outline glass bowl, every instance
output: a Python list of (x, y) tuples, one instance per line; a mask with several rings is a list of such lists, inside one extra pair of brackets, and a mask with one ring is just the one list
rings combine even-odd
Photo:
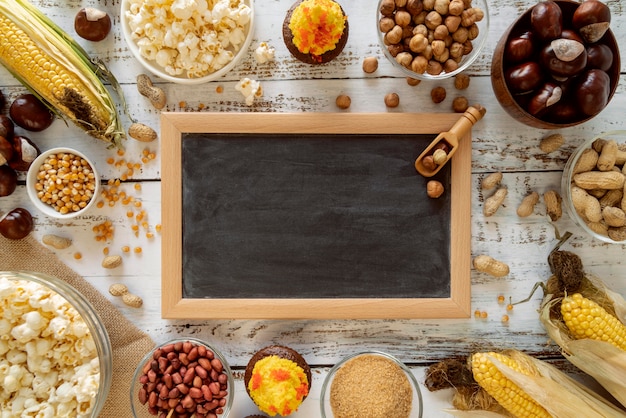
[[(520, 15), (505, 31), (496, 46), (493, 55), (491, 67), (491, 82), (496, 98), (505, 111), (516, 120), (529, 126), (542, 129), (557, 129), (574, 126), (585, 122), (596, 116), (586, 116), (580, 112), (570, 111), (571, 106), (562, 106), (551, 111), (539, 111), (534, 115), (527, 110), (529, 99), (535, 95), (532, 93), (516, 94), (512, 92), (507, 83), (505, 74), (513, 65), (506, 57), (505, 51), (510, 40), (519, 36), (530, 30), (530, 22), (533, 6)], [(610, 92), (607, 102), (607, 106), (613, 96), (619, 82), (621, 65), (618, 44), (613, 33), (610, 28), (597, 43), (606, 45), (612, 51), (613, 59), (610, 68), (606, 71), (610, 80)], [(569, 0), (555, 0), (562, 10), (564, 26), (566, 22), (571, 21), (573, 15), (580, 2)], [(568, 98), (560, 102), (567, 104), (574, 103), (576, 99)], [(565, 81), (563, 90), (575, 91)]]
[[(59, 371), (58, 386), (69, 384), (71, 379), (76, 379), (79, 383), (75, 388), (77, 395), (73, 400), (79, 404), (79, 411), (64, 411), (57, 409), (53, 412), (54, 416), (66, 416), (71, 413), (83, 417), (95, 418), (100, 414), (109, 393), (112, 381), (113, 367), (112, 348), (108, 334), (95, 309), (87, 299), (73, 287), (61, 279), (38, 272), (26, 272), (0, 271), (0, 299), (3, 309), (0, 315), (5, 325), (14, 325), (11, 329), (2, 331), (3, 339), (16, 338), (9, 344), (14, 344), (18, 352), (20, 344), (24, 346), (25, 361), (29, 369), (47, 360), (51, 362), (47, 367), (53, 367)], [(41, 318), (34, 312), (42, 312), (44, 318), (50, 318), (42, 326), (39, 338), (31, 335), (29, 341), (20, 343), (26, 336), (29, 329), (37, 328), (36, 322)], [(63, 324), (73, 310), (67, 306), (68, 302), (79, 315), (71, 318), (71, 332)], [(47, 348), (45, 353), (34, 352), (30, 343)], [(34, 401), (41, 405), (49, 400), (40, 394)], [(23, 322), (19, 325), (11, 324), (13, 319)], [(85, 335), (81, 318), (89, 332)], [(49, 337), (40, 337), (48, 332), (52, 332)], [(13, 287), (8, 285), (9, 280), (15, 283)], [(0, 403), (0, 409), (4, 408), (4, 403)], [(48, 351), (56, 354), (51, 357)], [(48, 402), (52, 405), (58, 402)], [(63, 350), (67, 346), (72, 348)]]
[[(199, 391), (200, 396), (195, 405), (203, 403), (205, 407), (211, 408), (210, 401), (220, 402), (222, 398), (224, 404), (219, 406), (222, 412), (215, 414), (219, 417), (224, 418), (229, 416), (232, 407), (234, 395), (234, 377), (229, 365), (222, 353), (209, 344), (196, 338), (187, 337), (173, 339), (158, 345), (143, 357), (138, 365), (134, 374), (130, 390), (130, 397), (132, 413), (134, 418), (145, 418), (152, 417), (158, 414), (150, 412), (150, 403), (156, 402), (159, 394), (153, 391), (154, 402), (150, 398), (150, 381), (154, 382), (154, 387), (160, 382), (166, 383), (161, 390), (169, 392), (163, 394), (162, 398), (169, 398), (175, 408), (191, 401), (191, 391)], [(221, 362), (223, 370), (218, 378), (211, 371), (218, 371), (214, 365), (205, 365), (206, 361), (214, 358)], [(210, 382), (219, 382), (217, 388), (221, 391), (226, 391), (225, 396), (204, 393), (212, 388)], [(208, 370), (207, 375), (202, 375), (199, 369)], [(162, 372), (159, 369), (159, 362), (164, 363)], [(185, 386), (190, 393), (184, 394)], [(201, 379), (197, 382), (193, 381), (194, 377)], [(165, 410), (170, 412), (172, 408), (168, 406)], [(173, 355), (177, 360), (167, 358)], [(188, 366), (193, 364), (193, 370)], [(193, 350), (197, 354), (190, 354)]]
[[(95, 203), (100, 193), (100, 178), (95, 165), (86, 155), (74, 149), (62, 147), (58, 147), (42, 152), (33, 162), (28, 171), (26, 179), (27, 193), (34, 206), (40, 211), (49, 216), (61, 219), (69, 219), (83, 214), (89, 210)], [(80, 210), (71, 210), (67, 213), (63, 213), (55, 209), (51, 204), (43, 202), (38, 195), (39, 191), (38, 178), (41, 166), (45, 163), (47, 159), (56, 154), (63, 154), (79, 158), (87, 163), (91, 171), (93, 177), (82, 185), (88, 184), (91, 192), (91, 197)], [(72, 179), (68, 184), (67, 187), (71, 188)], [(69, 165), (70, 163), (77, 158), (70, 158)], [(63, 198), (57, 196), (57, 201)]]
[[(136, 17), (136, 10), (145, 2), (133, 0), (121, 0), (121, 17), (122, 31), (127, 45), (133, 55), (146, 70), (164, 80), (181, 84), (194, 85), (213, 81), (221, 77), (233, 69), (247, 53), (253, 38), (254, 30), (254, 0), (242, 0), (242, 4), (246, 5), (249, 9), (249, 18), (243, 27), (245, 38), (238, 49), (230, 45), (224, 49), (232, 54), (232, 58), (227, 64), (216, 70), (200, 76), (190, 76), (187, 71), (175, 75), (167, 71), (165, 67), (159, 64), (154, 56), (160, 48), (155, 48), (154, 43), (164, 41), (164, 33), (170, 31), (172, 25), (159, 25), (152, 23), (155, 28), (155, 33), (144, 38), (149, 44), (140, 47), (134, 37), (130, 22), (131, 7)], [(192, 46), (189, 50), (191, 55), (200, 51)], [(217, 38), (218, 34), (211, 32), (203, 35)], [(190, 42), (195, 43), (197, 39), (190, 38), (180, 42)], [(188, 18), (178, 19), (178, 23), (182, 21), (192, 21)], [(172, 16), (172, 11), (168, 9), (167, 16)], [(154, 4), (164, 4), (166, 3), (153, 1)], [(156, 33), (162, 33), (161, 38)], [(154, 6), (151, 10), (158, 10)], [(155, 17), (151, 20), (159, 20)], [(142, 51), (147, 51), (145, 55)]]
[[(377, 411), (371, 416), (387, 416), (397, 418), (422, 418), (423, 401), (418, 382), (410, 369), (403, 363), (393, 356), (383, 352), (373, 350), (362, 352), (348, 356), (331, 368), (322, 385), (320, 398), (321, 418), (341, 418), (341, 415), (335, 415), (332, 405), (333, 396), (342, 396), (333, 392), (333, 385), (340, 385), (342, 380), (348, 381), (348, 377), (352, 377), (356, 380), (366, 382), (365, 386), (357, 385), (349, 390), (349, 398), (345, 402), (355, 405), (369, 404), (374, 406), (377, 402), (371, 397), (377, 393), (378, 381), (371, 379), (375, 374), (384, 373), (385, 378), (389, 378), (392, 371), (397, 370), (400, 374), (394, 376), (398, 383), (389, 385), (398, 388), (401, 384), (402, 376), (406, 379), (411, 395), (411, 402), (409, 414), (404, 416), (396, 411), (383, 410)], [(389, 400), (396, 409), (399, 403), (407, 398)], [(392, 368), (391, 370), (383, 371), (375, 369), (380, 366)], [(359, 398), (369, 400), (366, 402), (358, 402)], [(385, 381), (381, 387), (386, 390)], [(351, 369), (343, 369), (348, 365)], [(387, 393), (381, 396), (387, 397)], [(350, 411), (353, 415), (356, 411)], [(341, 389), (336, 386), (336, 390)]]
[[(389, 42), (386, 41), (386, 32), (381, 31), (380, 21), (383, 16), (381, 9), (384, 3), (389, 3), (389, 0), (379, 0), (376, 11), (376, 29), (378, 36), (380, 46), (385, 56), (393, 65), (407, 76), (417, 79), (424, 80), (443, 80), (454, 76), (466, 70), (479, 56), (486, 43), (489, 33), (489, 14), (487, 0), (473, 0), (472, 7), (481, 9), (483, 13), (482, 19), (477, 22), (478, 34), (471, 42), (471, 52), (463, 54), (455, 69), (445, 70), (438, 74), (432, 74), (425, 71), (413, 71), (409, 63), (407, 66), (400, 64), (396, 58), (398, 56), (393, 47), (388, 46)], [(423, 53), (417, 53), (408, 51), (414, 58)]]
[[(578, 147), (570, 157), (565, 165), (562, 177), (561, 186), (563, 197), (563, 203), (570, 218), (584, 231), (593, 238), (607, 243), (618, 244), (626, 244), (625, 240), (618, 241), (611, 238), (601, 225), (604, 221), (588, 224), (581, 214), (576, 210), (572, 194), (573, 176), (574, 178), (576, 166), (582, 155), (589, 152), (585, 150), (593, 149), (594, 142), (599, 139), (612, 140), (624, 147), (626, 146), (626, 130), (619, 130), (602, 133), (588, 140)], [(599, 198), (602, 207), (608, 203), (609, 195)], [(613, 203), (618, 207), (624, 206), (626, 201), (621, 197), (618, 201)], [(623, 192), (624, 188), (619, 189)]]

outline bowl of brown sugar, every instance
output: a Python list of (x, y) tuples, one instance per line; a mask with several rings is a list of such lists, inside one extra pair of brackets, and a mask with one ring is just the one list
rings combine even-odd
[(320, 400), (321, 414), (322, 418), (345, 418), (360, 417), (383, 418), (422, 418), (423, 401), (418, 382), (410, 369), (395, 357), (381, 351), (365, 351), (346, 357), (334, 366), (329, 372), (322, 386)]

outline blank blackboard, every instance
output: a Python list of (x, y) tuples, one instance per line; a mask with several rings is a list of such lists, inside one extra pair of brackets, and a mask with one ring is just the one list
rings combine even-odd
[[(469, 222), (459, 226), (459, 216), (469, 218), (469, 186), (457, 180), (459, 167), (468, 166), (469, 152), (460, 152), (435, 178), (445, 184), (446, 192), (438, 200), (426, 196), (426, 179), (415, 171), (414, 161), (441, 130), (416, 129), (413, 123), (424, 115), (370, 115), (366, 120), (350, 114), (317, 115), (227, 114), (199, 113), (192, 121), (184, 114), (165, 114), (162, 119), (163, 149), (163, 316), (195, 318), (234, 317), (276, 318), (327, 317), (427, 317), (468, 316), (469, 308), (460, 297), (469, 299), (463, 279), (469, 282), (469, 245), (461, 250), (455, 241), (469, 242)], [(441, 131), (450, 127), (459, 115), (443, 119)], [(328, 118), (338, 118), (333, 129)], [(466, 137), (464, 148), (472, 148)]]

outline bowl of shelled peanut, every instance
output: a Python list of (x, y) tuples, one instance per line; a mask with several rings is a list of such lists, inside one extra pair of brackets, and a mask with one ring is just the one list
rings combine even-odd
[(571, 155), (564, 169), (561, 186), (564, 199), (564, 205), (571, 219), (586, 232), (596, 239), (604, 242), (622, 244), (626, 243), (626, 131), (614, 131), (603, 133), (586, 141)]
[(85, 213), (94, 203), (99, 193), (100, 187), (100, 180), (94, 164), (82, 153), (71, 148), (57, 147), (41, 153), (33, 162), (29, 168), (26, 180), (28, 194), (32, 202), (40, 211), (49, 216), (63, 219), (72, 218)]
[(219, 417), (224, 418), (228, 417), (233, 403), (234, 385), (233, 374), (224, 356), (214, 346), (195, 338), (177, 338), (158, 345), (144, 356), (138, 365), (133, 378), (130, 392), (132, 413), (135, 418), (158, 416), (169, 416)]
[(393, 65), (409, 77), (426, 80), (438, 80), (451, 77), (467, 69), (479, 56), (488, 38), (489, 26), (489, 14), (486, 0), (474, 0), (470, 2), (458, 0), (379, 0), (376, 16), (377, 31), (381, 48), (384, 54)]

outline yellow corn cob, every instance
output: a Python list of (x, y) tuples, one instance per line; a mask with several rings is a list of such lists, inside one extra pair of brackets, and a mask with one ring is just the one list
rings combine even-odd
[(508, 356), (498, 353), (490, 352), (488, 353), (476, 353), (472, 355), (471, 361), (472, 371), (475, 381), (497, 401), (500, 405), (517, 418), (550, 418), (551, 416), (542, 406), (537, 403), (525, 392), (502, 374), (489, 358), (492, 357), (519, 373), (531, 376), (531, 372), (524, 367), (519, 363)]
[(592, 300), (584, 297), (579, 293), (564, 297), (561, 306), (561, 311), (563, 320), (575, 339), (590, 339), (604, 341), (608, 342), (621, 349), (626, 351), (626, 327), (618, 319)]
[(109, 93), (98, 76), (101, 70), (70, 37), (32, 5), (23, 0), (1, 0), (0, 5), (0, 61), (12, 74), (56, 113), (62, 117), (70, 120), (93, 137), (118, 145), (124, 134), (114, 103)]

